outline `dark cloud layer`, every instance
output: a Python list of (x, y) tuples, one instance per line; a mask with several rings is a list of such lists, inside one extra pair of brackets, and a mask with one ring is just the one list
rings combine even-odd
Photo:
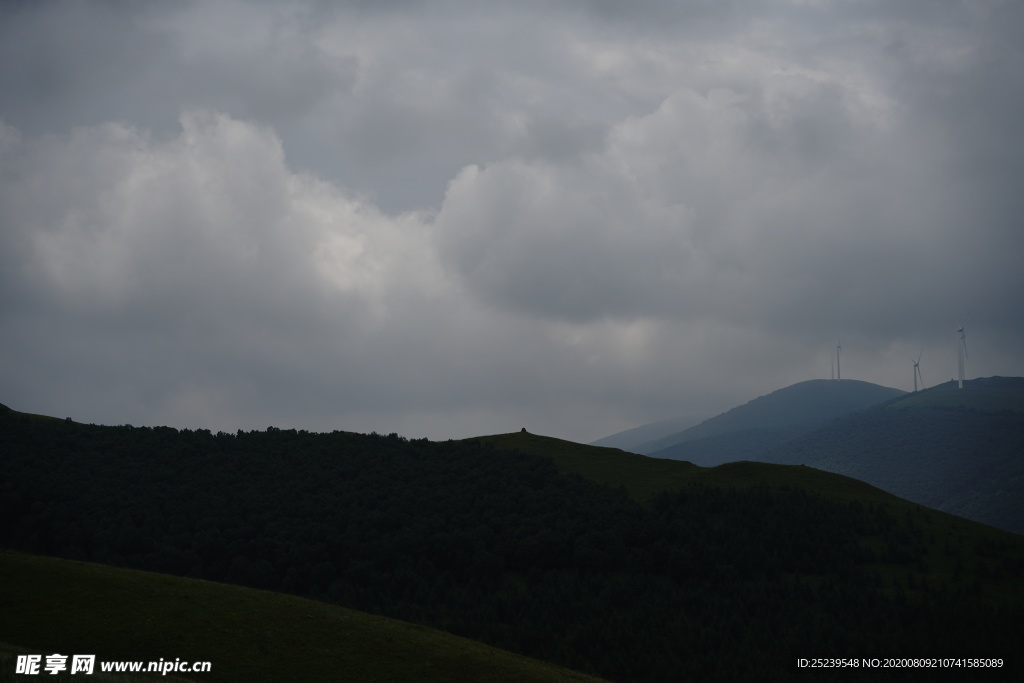
[(7, 405), (92, 421), (238, 428), (268, 425), (389, 431), (440, 438), (520, 428), (586, 441), (646, 421), (681, 414), (713, 413), (795, 381), (828, 376), (830, 351), (842, 335), (844, 375), (908, 389), (917, 352), (927, 384), (956, 374), (955, 327), (966, 317), (971, 345), (969, 376), (1024, 375), (1024, 276), (1019, 265), (1024, 211), (1024, 53), (1017, 38), (1024, 22), (1018, 3), (677, 2), (539, 4), (236, 2), (198, 3), (8, 3), (0, 7), (0, 378)]

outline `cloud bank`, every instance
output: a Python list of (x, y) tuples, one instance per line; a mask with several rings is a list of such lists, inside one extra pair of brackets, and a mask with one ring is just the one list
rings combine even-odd
[(216, 2), (155, 7), (51, 2), (0, 9), (0, 319), (4, 402), (15, 408), (104, 423), (168, 424), (226, 429), (274, 426), (392, 432), (444, 439), (520, 428), (583, 441), (673, 414), (714, 413), (795, 381), (829, 375), (829, 353), (842, 336), (844, 376), (910, 389), (917, 352), (927, 384), (955, 375), (955, 327), (966, 318), (970, 335), (969, 376), (1024, 375), (1024, 277), (1021, 272), (1024, 88), (1020, 8), (1007, 3), (641, 3), (627, 13), (607, 2), (498, 6), (443, 2), (317, 4)]

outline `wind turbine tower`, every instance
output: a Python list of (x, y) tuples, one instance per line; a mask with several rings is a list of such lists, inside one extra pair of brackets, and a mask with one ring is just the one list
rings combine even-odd
[(841, 351), (841, 340), (839, 340), (836, 349), (836, 369), (837, 379), (841, 381), (840, 353)]
[(918, 379), (921, 378), (921, 389), (924, 390), (923, 378), (921, 375), (919, 367), (919, 363), (921, 356), (923, 353), (923, 348), (919, 354), (917, 361), (912, 359), (914, 371), (914, 392), (916, 393), (918, 390)]
[(965, 328), (962, 324), (956, 331), (959, 333), (958, 352), (958, 369), (959, 375), (958, 388), (962, 389), (965, 376), (965, 363), (968, 357), (966, 343), (966, 335)]

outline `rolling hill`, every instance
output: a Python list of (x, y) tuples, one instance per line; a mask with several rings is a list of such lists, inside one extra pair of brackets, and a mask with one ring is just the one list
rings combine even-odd
[[(903, 656), (928, 650), (1010, 659), (1024, 615), (1024, 538), (901, 500), (861, 481), (799, 465), (738, 463), (708, 468), (524, 433), (442, 442), (340, 432), (320, 434), (286, 429), (212, 434), (207, 430), (87, 425), (4, 412), (0, 416), (0, 520), (0, 547), (75, 560), (77, 568), (102, 564), (263, 589), (245, 594), (259, 614), (273, 615), (281, 593), (411, 622), (614, 681), (790, 679), (796, 658), (812, 652), (838, 656)], [(248, 624), (236, 607), (171, 587), (145, 586), (153, 601), (167, 593), (169, 601), (83, 624), (80, 609), (60, 606), (72, 598), (103, 606), (95, 589), (67, 578), (67, 590), (40, 622), (5, 622), (0, 638), (18, 645), (45, 647), (45, 634), (78, 633), (101, 646), (138, 633), (148, 652), (176, 642), (185, 654), (192, 637), (177, 626), (151, 627), (163, 618), (200, 618), (201, 633), (242, 632), (240, 648), (263, 647), (278, 667), (298, 656), (331, 659), (330, 646), (286, 619), (287, 633)], [(0, 567), (8, 594), (0, 593), (5, 610), (35, 592), (34, 576), (50, 569), (18, 570)], [(111, 575), (111, 595), (131, 595), (137, 573)], [(881, 672), (876, 680), (894, 679), (894, 672)]]
[(854, 477), (914, 502), (1024, 535), (1024, 378), (993, 377), (969, 380), (961, 391), (953, 381), (911, 394), (846, 380), (855, 391), (845, 407), (877, 398), (876, 405), (835, 414), (844, 405), (827, 400), (808, 414), (817, 419), (794, 422), (804, 404), (822, 390), (844, 388), (838, 382), (804, 383), (765, 396), (681, 433), (687, 440), (650, 454), (654, 457), (685, 460), (705, 467), (744, 460), (783, 464), (799, 464)]
[(905, 395), (902, 391), (856, 380), (810, 380), (789, 386), (753, 400), (678, 433), (641, 445), (638, 452), (656, 457), (691, 461), (698, 465), (709, 466), (740, 460), (760, 460), (774, 447), (815, 429), (836, 418)]
[[(461, 681), (599, 683), (599, 679), (507, 652), (437, 630), (293, 596), (212, 582), (0, 550), (0, 662), (5, 648), (10, 654), (95, 653), (99, 661), (210, 661), (211, 671), (194, 674), (194, 681), (381, 681)], [(174, 679), (157, 675), (148, 680), (184, 680), (186, 675)], [(108, 680), (127, 680), (126, 674), (112, 674)], [(19, 647), (3, 646), (13, 641)]]
[(893, 409), (914, 408), (959, 408), (990, 413), (1009, 412), (1024, 413), (1024, 377), (998, 377), (980, 378), (965, 381), (963, 389), (959, 389), (955, 381), (950, 381), (919, 392), (908, 394), (901, 400), (891, 403)]
[(989, 378), (969, 381), (961, 391), (951, 382), (881, 406), (841, 418), (828, 425), (779, 446), (757, 459), (777, 463), (798, 463), (855, 477), (915, 502), (1024, 535), (1024, 378)]
[(682, 431), (702, 422), (704, 417), (683, 416), (671, 419), (661, 420), (618, 432), (589, 443), (592, 446), (617, 448), (628, 451), (641, 452), (636, 450), (643, 444), (663, 438)]

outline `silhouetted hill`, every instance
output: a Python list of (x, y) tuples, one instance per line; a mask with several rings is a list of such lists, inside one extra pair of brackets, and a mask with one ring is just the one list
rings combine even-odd
[(681, 432), (641, 445), (638, 452), (658, 457), (691, 461), (698, 465), (709, 466), (737, 460), (760, 460), (770, 449), (843, 415), (902, 396), (906, 392), (856, 380), (811, 380), (792, 385), (748, 402)]
[(893, 403), (846, 416), (808, 434), (775, 447), (760, 460), (778, 463), (800, 463), (861, 479), (911, 501), (1024, 535), (1024, 411), (1024, 381), (1020, 378), (989, 378), (969, 381), (961, 391), (953, 382), (923, 391)]
[(965, 652), (1008, 659), (1019, 643), (1015, 628), (1024, 618), (1024, 539), (900, 500), (860, 481), (806, 467), (744, 462), (709, 468), (520, 433), (450, 443), (338, 432), (320, 434), (275, 428), (231, 434), (167, 428), (101, 427), (11, 413), (0, 414), (0, 547), (286, 592), (424, 625), (618, 681), (733, 680), (788, 680), (801, 656), (901, 657), (915, 652)]
[[(954, 381), (911, 394), (896, 393), (870, 407), (827, 418), (779, 427), (756, 426), (794, 414), (785, 407), (799, 405), (798, 393), (775, 405), (767, 402), (781, 391), (739, 407), (751, 413), (735, 409), (683, 433), (691, 439), (651, 454), (708, 466), (743, 460), (806, 465), (855, 477), (912, 501), (1024, 535), (1024, 379), (995, 377), (967, 381), (961, 390)], [(886, 393), (871, 390), (853, 397), (870, 400)], [(839, 383), (824, 381), (817, 387), (788, 387), (815, 390)], [(761, 411), (758, 402), (769, 403), (770, 411)], [(703, 432), (710, 436), (691, 438)]]

